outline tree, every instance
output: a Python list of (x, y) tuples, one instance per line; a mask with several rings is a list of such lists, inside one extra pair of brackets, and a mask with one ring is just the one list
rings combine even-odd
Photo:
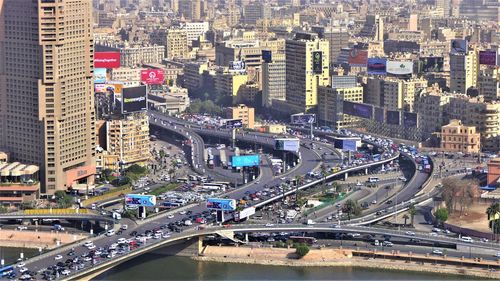
[(67, 208), (71, 206), (73, 201), (72, 197), (68, 195), (65, 191), (59, 190), (60, 191), (56, 191), (54, 195), (56, 200), (56, 201), (60, 208)]
[(130, 166), (126, 169), (126, 173), (127, 172), (139, 175), (145, 174), (147, 171), (147, 169), (146, 168), (141, 166), (137, 164), (134, 164)]
[(494, 234), (494, 239), (497, 240), (498, 238), (498, 234), (500, 234), (500, 203), (493, 203), (487, 208), (486, 213), (488, 216), (489, 223), (489, 227), (492, 231), (493, 236)]
[(407, 221), (409, 218), (408, 214), (404, 214), (403, 217), (404, 221), (404, 225), (407, 225)]
[(295, 246), (296, 250), (295, 252), (299, 259), (303, 258), (309, 251), (310, 250), (308, 245), (304, 244), (305, 243), (300, 243)]
[(440, 208), (436, 210), (434, 215), (435, 215), (436, 218), (439, 225), (445, 222), (448, 218), (448, 209), (446, 208)]
[(358, 201), (353, 201), (351, 198), (344, 203), (343, 209), (343, 213), (344, 212), (348, 214), (348, 220), (352, 219), (351, 218), (351, 215), (357, 216), (361, 214), (361, 208), (357, 202)]
[(169, 176), (170, 178), (170, 182), (174, 181), (173, 180), (173, 175), (175, 174), (175, 170), (174, 168), (170, 168), (168, 171)]
[(413, 204), (409, 206), (408, 212), (410, 216), (411, 220), (411, 225), (414, 226), (414, 218), (417, 212), (415, 207)]

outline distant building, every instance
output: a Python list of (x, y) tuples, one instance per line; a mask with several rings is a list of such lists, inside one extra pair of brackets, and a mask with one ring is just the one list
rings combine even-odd
[(474, 50), (470, 50), (465, 54), (450, 54), (450, 91), (458, 93), (467, 94), (467, 90), (472, 87), (477, 87), (477, 80), (478, 76), (479, 64), (478, 52)]
[(253, 129), (255, 125), (255, 121), (254, 108), (250, 107), (247, 107), (247, 106), (243, 104), (239, 104), (239, 105), (232, 107), (226, 108), (226, 117), (232, 119), (241, 119), (242, 123), (245, 128)]
[(185, 111), (190, 104), (190, 100), (188, 94), (188, 90), (184, 88), (174, 87), (169, 87), (164, 90), (151, 90), (148, 95), (148, 108), (154, 108), (159, 111), (165, 113), (172, 114), (181, 113)]
[(493, 158), (492, 160), (491, 158), (487, 165), (488, 167), (487, 181), (487, 185), (493, 187), (500, 187), (500, 158)]
[(189, 52), (187, 36), (186, 30), (182, 29), (168, 29), (166, 36), (165, 57), (170, 59), (175, 58), (185, 58)]
[(271, 10), (268, 4), (257, 2), (253, 2), (243, 7), (243, 22), (246, 24), (251, 25), (255, 25), (259, 19), (267, 19), (271, 18)]
[(262, 62), (262, 105), (265, 107), (272, 107), (273, 100), (279, 100), (286, 101), (286, 63), (284, 55), (278, 55), (274, 54), (271, 62)]
[(343, 100), (359, 103), (363, 103), (363, 87), (358, 86), (347, 88), (334, 88), (327, 86), (320, 86), (318, 89), (318, 96), (317, 117), (320, 121), (328, 124), (337, 129), (353, 127), (357, 126), (360, 119), (354, 116), (343, 114)]
[(464, 126), (460, 120), (452, 119), (449, 124), (442, 126), (441, 131), (441, 150), (448, 152), (460, 152), (468, 154), (479, 153), (480, 149), (480, 134), (476, 132), (476, 128), (473, 126)]
[(367, 37), (379, 42), (384, 41), (384, 23), (383, 18), (379, 15), (367, 15), (366, 18), (364, 25), (362, 29), (359, 34), (359, 36), (363, 37)]
[[(10, 206), (19, 206), (25, 203), (29, 203), (34, 202), (37, 198), (39, 200), (40, 190), (39, 167), (35, 165), (23, 164), (19, 162), (8, 162), (7, 156), (4, 158), (5, 162), (0, 160), (0, 205), (9, 207)], [(0, 152), (0, 156), (6, 156), (6, 153)]]
[(140, 45), (118, 44), (107, 44), (105, 45), (95, 45), (96, 52), (120, 52), (121, 67), (133, 67), (140, 66), (146, 63), (161, 63), (165, 56), (165, 46), (154, 45), (144, 46)]

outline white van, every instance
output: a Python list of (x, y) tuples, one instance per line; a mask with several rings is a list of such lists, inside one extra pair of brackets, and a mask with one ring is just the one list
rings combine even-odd
[(106, 233), (106, 236), (111, 236), (115, 235), (115, 232), (112, 228), (110, 231), (109, 229)]
[(193, 223), (189, 220), (187, 220), (183, 223), (187, 226), (191, 226), (192, 224)]
[(125, 224), (121, 226), (122, 231), (123, 230), (127, 230), (128, 229), (128, 225)]
[(379, 178), (377, 177), (369, 177), (368, 180), (369, 183), (375, 183), (379, 181)]
[(468, 243), (473, 243), (473, 239), (471, 237), (465, 236), (463, 236), (459, 239), (462, 241)]

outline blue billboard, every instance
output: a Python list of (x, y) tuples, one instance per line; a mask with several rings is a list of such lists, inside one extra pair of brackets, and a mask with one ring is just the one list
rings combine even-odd
[(227, 211), (232, 211), (236, 210), (236, 200), (234, 199), (226, 199), (212, 198), (208, 198), (207, 201), (206, 205), (208, 209), (214, 210)]
[(152, 195), (129, 194), (128, 194), (126, 195), (125, 196), (125, 204), (129, 206), (135, 206), (154, 207), (156, 204), (156, 196)]
[(417, 127), (418, 118), (417, 113), (408, 112), (404, 112), (403, 115), (403, 123), (405, 127)]
[(367, 73), (370, 75), (386, 75), (387, 73), (386, 71), (387, 59), (383, 58), (368, 58), (367, 65)]
[(373, 113), (373, 106), (368, 104), (358, 103), (346, 101), (344, 99), (343, 104), (343, 114), (346, 114), (360, 117), (368, 119), (372, 119)]
[(387, 124), (398, 125), (400, 125), (400, 112), (398, 111), (393, 111), (387, 110), (386, 113), (386, 120)]
[(272, 61), (272, 51), (270, 50), (262, 50), (262, 60), (267, 63), (271, 63)]
[(260, 156), (258, 155), (245, 155), (243, 156), (232, 156), (232, 166), (235, 167), (250, 167), (259, 166), (260, 162)]
[(380, 122), (378, 123), (383, 123), (384, 121), (384, 109), (379, 107), (374, 107), (374, 117), (375, 121)]

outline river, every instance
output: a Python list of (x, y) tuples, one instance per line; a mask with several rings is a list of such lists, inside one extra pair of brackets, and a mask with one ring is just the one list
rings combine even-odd
[(195, 261), (187, 257), (172, 256), (150, 253), (124, 263), (100, 275), (92, 280), (139, 280), (143, 281), (150, 280), (174, 280), (178, 281), (189, 280), (271, 280), (460, 280), (456, 276), (452, 276), (414, 272), (394, 271), (355, 268), (347, 267), (290, 267), (224, 263)]

